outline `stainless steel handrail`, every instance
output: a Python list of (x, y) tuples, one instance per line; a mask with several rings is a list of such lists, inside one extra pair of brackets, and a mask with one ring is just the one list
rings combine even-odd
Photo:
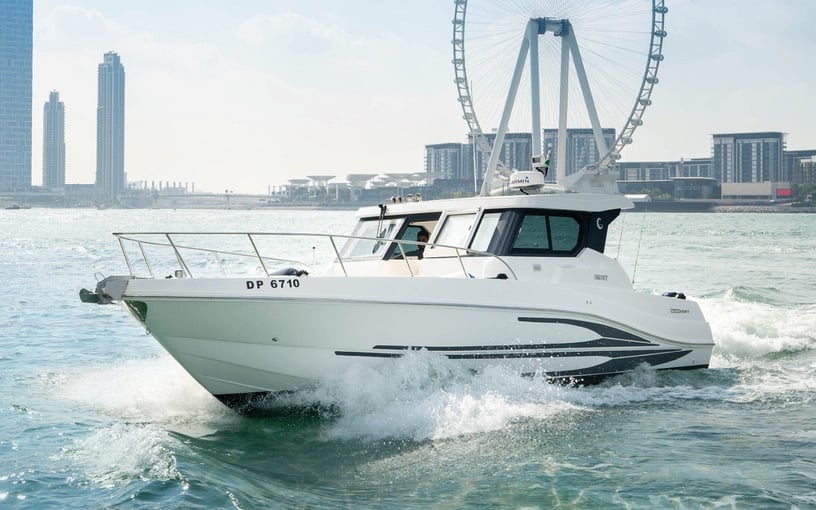
[[(171, 247), (175, 246), (174, 255), (179, 256), (178, 250), (200, 251), (210, 253), (216, 256), (216, 261), (223, 272), (223, 263), (218, 255), (228, 255), (252, 258), (258, 258), (258, 256), (246, 253), (189, 246), (172, 243), (143, 240), (124, 236), (143, 235), (159, 235), (163, 236), (170, 235), (208, 235), (216, 233), (192, 232), (170, 232), (166, 233), (150, 232), (143, 232), (139, 233), (113, 233), (118, 239), (129, 270), (132, 276), (134, 271), (129, 257), (125, 250), (123, 241), (129, 241), (138, 245), (143, 258), (152, 277), (153, 273), (143, 248), (144, 245), (150, 246)], [(295, 260), (263, 256), (263, 260), (299, 264), (310, 268), (310, 265), (301, 261)], [(246, 235), (244, 234), (230, 233), (229, 235)], [(218, 235), (228, 235), (224, 233), (218, 233)]]
[[(253, 238), (265, 236), (278, 237), (314, 237), (327, 239), (331, 245), (338, 263), (344, 276), (349, 277), (346, 265), (351, 257), (342, 257), (335, 239), (396, 243), (410, 276), (416, 276), (408, 258), (404, 245), (415, 247), (422, 246), (434, 248), (445, 248), (453, 250), (465, 277), (471, 277), (463, 260), (463, 256), (489, 257), (499, 261), (506, 269), (512, 279), (519, 279), (508, 263), (499, 256), (493, 253), (449, 245), (426, 243), (417, 241), (344, 235), (308, 233), (230, 232), (118, 232), (113, 234), (117, 238), (131, 276), (135, 276), (133, 263), (125, 247), (126, 242), (134, 243), (138, 246), (144, 262), (152, 278), (153, 274), (152, 267), (144, 250), (144, 245), (170, 248), (187, 277), (194, 277), (181, 253), (182, 250), (197, 251), (214, 254), (220, 269), (226, 275), (219, 255), (229, 255), (256, 259), (265, 273), (269, 277), (268, 261), (289, 263), (311, 268), (311, 265), (301, 261), (262, 255)], [(182, 245), (174, 241), (172, 236), (247, 236), (252, 248), (252, 253)], [(158, 236), (166, 238), (167, 242), (139, 238), (146, 236)], [(371, 257), (360, 257), (361, 260), (371, 260)], [(434, 257), (430, 259), (442, 259), (448, 257)]]

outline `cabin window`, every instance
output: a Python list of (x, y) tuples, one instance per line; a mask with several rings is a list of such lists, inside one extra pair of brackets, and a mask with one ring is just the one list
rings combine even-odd
[(501, 212), (497, 212), (493, 213), (485, 213), (483, 216), (478, 228), (471, 246), (472, 250), (483, 251), (488, 251), (492, 239), (495, 232), (501, 216)]
[(526, 215), (523, 220), (512, 248), (513, 251), (538, 250), (550, 250), (550, 243), (547, 224), (548, 216)]
[(569, 255), (574, 253), (579, 246), (581, 230), (579, 221), (571, 216), (563, 216), (544, 214), (536, 214), (526, 213), (521, 221), (510, 251), (511, 255)]
[(403, 255), (410, 257), (421, 257), (425, 250), (412, 242), (418, 241), (418, 236), (420, 232), (425, 231), (429, 239), (435, 229), (436, 225), (441, 213), (437, 212), (427, 213), (415, 214), (405, 217), (402, 230), (395, 235), (395, 239), (402, 241), (412, 241), (410, 242), (402, 243), (402, 251), (397, 243), (392, 243), (392, 248), (385, 254), (386, 258), (398, 259), (403, 257)]
[(460, 214), (447, 216), (440, 232), (434, 242), (436, 244), (459, 247), (465, 247), (470, 233), (471, 228), (475, 219), (476, 213), (470, 213), (466, 214)]
[[(394, 219), (385, 221), (373, 220), (362, 221), (355, 230), (354, 236), (359, 237), (372, 238), (371, 240), (363, 239), (350, 239), (350, 247), (345, 250), (346, 256), (351, 258), (358, 257), (381, 256), (389, 244), (387, 240), (391, 239), (399, 226), (401, 219)], [(384, 239), (382, 240), (375, 240), (374, 238)]]
[(580, 231), (580, 226), (575, 218), (566, 216), (549, 216), (550, 229), (552, 244), (552, 250), (560, 252), (570, 252), (574, 250), (578, 243)]
[[(424, 247), (420, 249), (420, 246), (409, 242), (407, 243), (401, 243), (402, 251), (396, 243), (391, 254), (391, 258), (402, 258), (404, 254), (406, 257), (417, 257), (421, 255), (424, 250)], [(421, 225), (410, 224), (405, 229), (401, 236), (398, 237), (399, 240), (412, 241), (417, 241), (419, 232), (424, 231), (430, 235), (428, 229)]]

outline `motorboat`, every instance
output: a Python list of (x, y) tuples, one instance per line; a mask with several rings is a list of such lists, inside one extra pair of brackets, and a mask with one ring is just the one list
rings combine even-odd
[(624, 196), (587, 193), (521, 193), (512, 195), (432, 200), (407, 199), (359, 209), (351, 234), (242, 232), (238, 233), (157, 232), (115, 233), (130, 274), (100, 277), (95, 291), (84, 291), (83, 301), (121, 303), (206, 390), (230, 407), (240, 409), (261, 396), (315, 387), (328, 375), (386, 364), (417, 350), (426, 350), (478, 373), (491, 365), (507, 366), (521, 374), (572, 384), (587, 384), (625, 373), (645, 364), (657, 369), (696, 369), (708, 367), (713, 345), (711, 330), (698, 304), (677, 291), (660, 294), (638, 292), (620, 263), (604, 253), (609, 225), (633, 203)]

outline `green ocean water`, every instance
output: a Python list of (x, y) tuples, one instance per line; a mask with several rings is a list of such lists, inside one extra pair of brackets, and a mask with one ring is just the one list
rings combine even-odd
[(76, 292), (94, 284), (94, 273), (113, 274), (126, 271), (113, 231), (186, 230), (308, 231), (350, 233), (354, 212), (320, 211), (65, 210), (35, 209), (0, 213), (0, 508), (816, 508), (816, 214), (622, 214), (611, 227), (606, 254), (618, 258), (641, 292), (681, 291), (699, 302), (711, 324), (717, 344), (709, 371), (655, 373), (645, 369), (594, 387), (568, 388), (516, 376), (499, 366), (476, 375), (461, 373), (446, 360), (421, 352), (367, 375), (340, 374), (308, 396), (326, 405), (317, 411), (241, 418), (203, 391), (121, 307), (82, 305)]

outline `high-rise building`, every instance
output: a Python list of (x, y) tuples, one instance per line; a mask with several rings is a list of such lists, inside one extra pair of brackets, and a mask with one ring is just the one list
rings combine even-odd
[(125, 188), (124, 155), (125, 76), (125, 72), (118, 54), (113, 52), (104, 53), (104, 61), (98, 67), (97, 145), (96, 187), (100, 197), (115, 203), (117, 195)]
[(787, 180), (788, 176), (783, 176), (783, 155), (785, 147), (785, 134), (780, 132), (760, 132), (750, 133), (713, 134), (712, 139), (712, 163), (713, 177), (717, 178), (723, 183), (750, 183), (773, 182)]
[(33, 45), (33, 0), (0, 0), (0, 191), (25, 191), (31, 188), (32, 124), (32, 67)]
[(459, 143), (444, 143), (440, 144), (425, 145), (425, 171), (429, 178), (434, 179), (439, 179), (472, 180), (473, 176), (465, 173), (465, 170), (471, 167), (465, 164), (464, 144)]
[[(570, 175), (581, 170), (588, 165), (598, 163), (601, 156), (598, 149), (593, 130), (589, 128), (573, 128), (567, 129), (566, 146), (566, 170), (563, 175)], [(543, 129), (542, 145), (544, 157), (549, 151), (553, 169), (557, 160), (558, 149), (558, 129)], [(602, 135), (607, 146), (611, 148), (615, 140), (615, 130), (611, 128), (603, 128)], [(554, 178), (556, 174), (549, 174)]]
[(59, 92), (53, 90), (49, 95), (49, 101), (44, 104), (43, 143), (43, 187), (51, 189), (62, 189), (65, 185), (65, 126), (64, 103), (59, 100)]

